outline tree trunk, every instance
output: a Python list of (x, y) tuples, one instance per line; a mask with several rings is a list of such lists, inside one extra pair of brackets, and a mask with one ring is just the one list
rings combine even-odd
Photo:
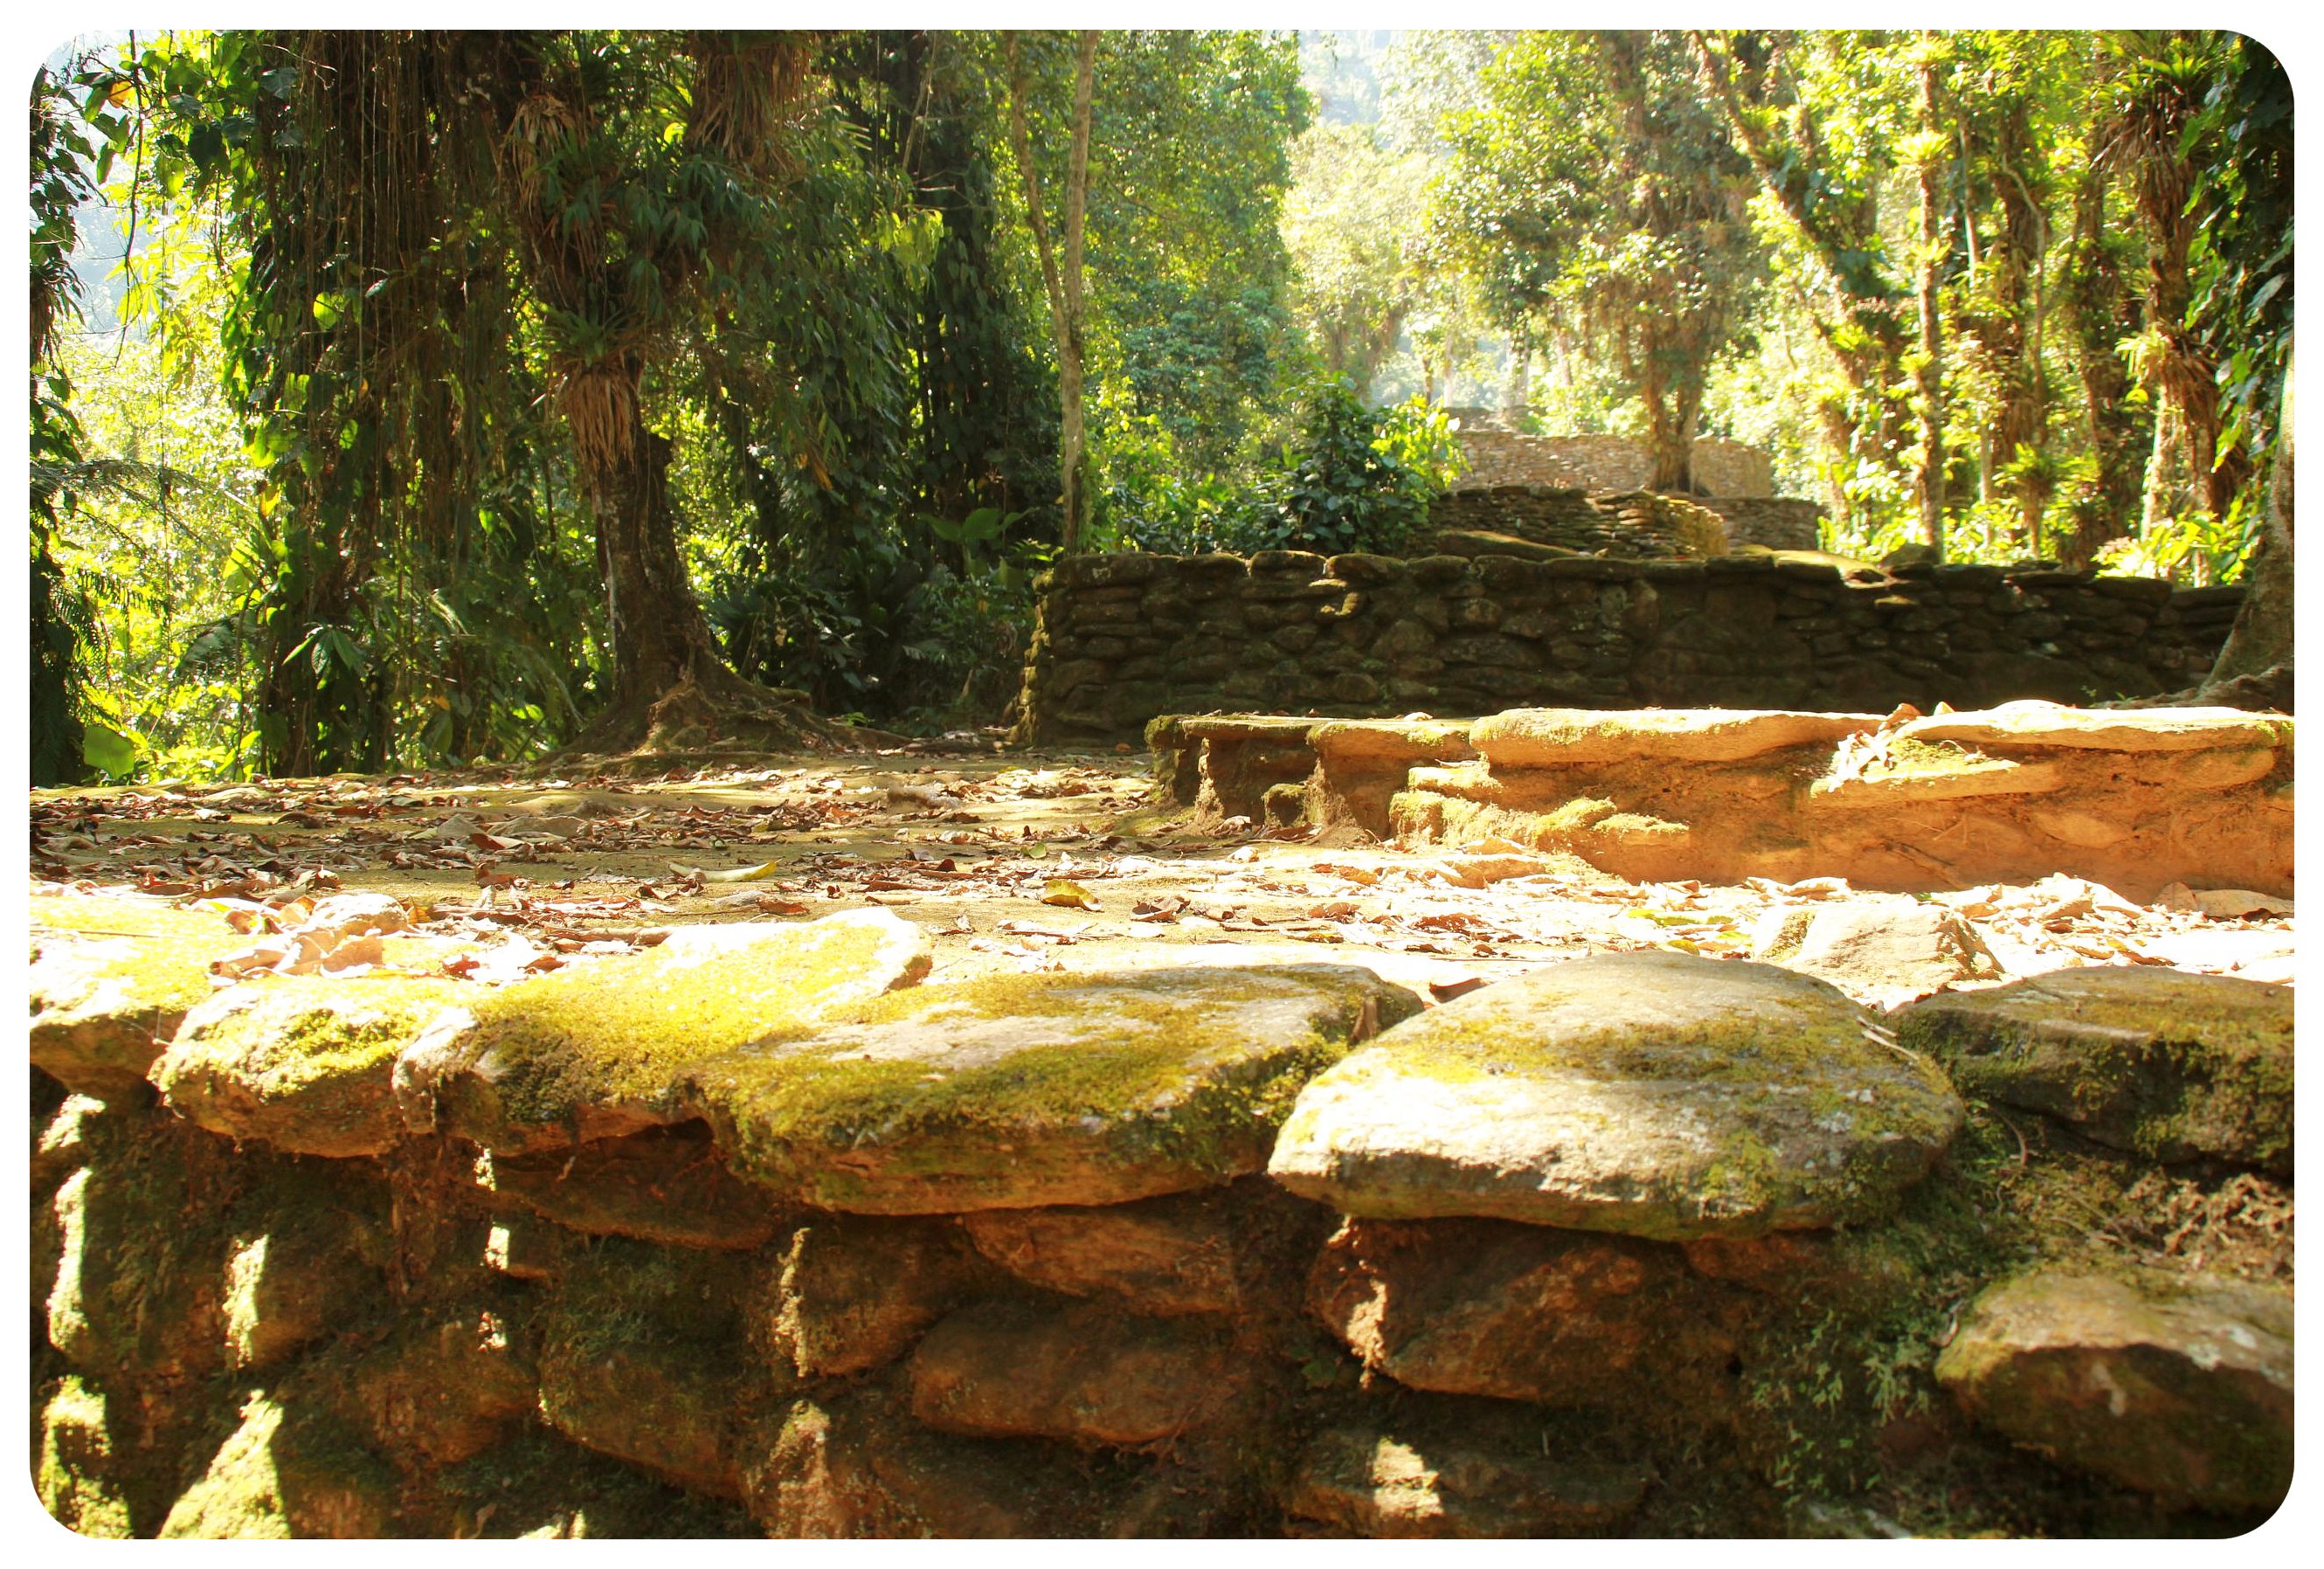
[(2144, 328), (2151, 346), (2148, 375), (2159, 411), (2158, 426), (2172, 426), (2167, 437), (2177, 450), (2165, 457), (2160, 428), (2155, 458), (2149, 466), (2144, 516), (2149, 522), (2178, 510), (2168, 492), (2176, 461), (2184, 461), (2192, 505), (2214, 517), (2224, 515), (2233, 493), (2233, 477), (2216, 466), (2219, 421), (2216, 367), (2189, 323), (2191, 286), (2188, 265), (2195, 223), (2187, 209), (2194, 174), (2179, 141), (2196, 109), (2182, 97), (2161, 97), (2149, 109), (2144, 136), (2136, 148), (2131, 175), (2148, 239)]
[(2069, 568), (2086, 568), (2104, 543), (2129, 534), (2141, 504), (2142, 475), (2140, 452), (2145, 438), (2138, 409), (2130, 401), (2131, 380), (2116, 346), (2136, 331), (2136, 310), (2111, 248), (2107, 226), (2107, 174), (2095, 162), (2085, 172), (2075, 193), (2073, 238), (2061, 268), (2061, 307), (2083, 394), (2085, 434), (2097, 466), (2092, 480), (2072, 503), (2073, 533), (2060, 543), (2060, 558)]
[[(1933, 152), (1923, 156), (1918, 170), (1920, 240), (1917, 277), (1920, 358), (1914, 374), (1920, 438), (1919, 466), (1914, 485), (1921, 542), (1935, 550), (1941, 560), (1944, 547), (1945, 457), (1943, 441), (1942, 347), (1938, 300), (1939, 270), (1945, 243), (1939, 223), (1940, 164)], [(1921, 131), (1932, 143), (1937, 121), (1937, 72), (1933, 61), (1923, 60), (1919, 69)]]
[(2293, 661), (2293, 446), (2292, 368), (2288, 362), (2277, 427), (2277, 446), (2268, 494), (2264, 530), (2252, 553), (2246, 574), (2246, 597), (2205, 686), (2207, 689), (2240, 678), (2255, 677), (2276, 667), (2290, 667)]
[(1659, 357), (1650, 352), (1642, 392), (1647, 416), (1650, 472), (1646, 489), (1665, 494), (1692, 494), (1694, 488), (1691, 469), (1692, 448), (1700, 401), (1699, 381), (1682, 371), (1680, 384), (1667, 387), (1655, 365)]
[(646, 427), (639, 400), (641, 368), (632, 365), (625, 398), (628, 428), (619, 446), (590, 465), (589, 487), (604, 570), (606, 620), (613, 667), (612, 702), (617, 707), (650, 700), (690, 678), (705, 661), (718, 662), (715, 641), (690, 585), (676, 543), (675, 519), (667, 491), (670, 441)]
[(2211, 671), (2199, 686), (2182, 691), (2104, 706), (2141, 708), (2200, 706), (2219, 706), (2292, 712), (2294, 700), (2293, 444), (2291, 365), (2287, 363), (2284, 392), (2280, 407), (2277, 448), (2266, 505), (2264, 531), (2246, 567), (2247, 595)]
[(1059, 365), (1060, 422), (1061, 545), (1067, 554), (1078, 549), (1085, 504), (1083, 301), (1084, 298), (1083, 252), (1087, 187), (1087, 162), (1097, 31), (1084, 30), (1079, 34), (1065, 217), (1064, 262), (1061, 267), (1052, 245), (1025, 115), (1028, 92), (1018, 37), (1011, 35), (1007, 47), (1011, 142), (1025, 189), (1028, 226), (1033, 234), (1049, 301)]
[(623, 356), (608, 365), (569, 379), (561, 400), (578, 455), (582, 486), (596, 523), (598, 562), (604, 591), (610, 688), (603, 711), (571, 742), (571, 751), (691, 750), (728, 740), (779, 749), (828, 739), (833, 730), (799, 705), (802, 695), (762, 688), (735, 673), (725, 662), (685, 568), (669, 491), (669, 440), (646, 426), (641, 395), (644, 365), (633, 356)]
[(1065, 364), (1061, 365), (1061, 397), (1063, 401), (1065, 509), (1063, 548), (1069, 554), (1078, 548), (1087, 509), (1087, 472), (1084, 418), (1084, 247), (1088, 178), (1088, 159), (1095, 54), (1100, 34), (1096, 30), (1083, 30), (1079, 35), (1065, 213), (1064, 286), (1065, 291)]
[(1891, 391), (1911, 341), (1891, 285), (1867, 260), (1879, 251), (1877, 208), (1868, 201), (1834, 202), (1823, 189), (1824, 154), (1804, 104), (1784, 105), (1796, 134), (1782, 145), (1771, 128), (1777, 106), (1768, 97), (1784, 35), (1767, 35), (1766, 61), (1739, 75), (1730, 69), (1728, 55), (1712, 48), (1705, 32), (1689, 32), (1706, 97), (1755, 169), (1762, 188), (1792, 222), (1821, 277), (1823, 301), (1810, 301), (1810, 317), (1846, 382), (1865, 405), (1843, 449), (1861, 452), (1892, 472), (1898, 463), (1897, 400)]
[[(2040, 310), (2041, 265), (2050, 225), (2022, 169), (2039, 166), (2022, 103), (2005, 120), (1994, 152), (1995, 195), (2001, 215), (1991, 257), (1992, 291), (1997, 307), (1990, 327), (1989, 352), (1999, 394), (1989, 428), (1990, 446), (2003, 465), (2013, 465), (2030, 456), (2039, 460), (2047, 431), (2047, 399), (2041, 358)], [(2042, 554), (2043, 519), (2052, 483), (2037, 465), (2010, 479), (2029, 551)]]

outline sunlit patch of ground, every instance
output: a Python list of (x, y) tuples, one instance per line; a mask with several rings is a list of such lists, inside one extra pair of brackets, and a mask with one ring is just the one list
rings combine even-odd
[[(806, 918), (879, 902), (935, 935), (938, 979), (1001, 971), (1206, 962), (1356, 962), (1437, 997), (1561, 958), (1663, 945), (1714, 956), (1748, 956), (1755, 927), (1775, 908), (1861, 897), (1843, 884), (1631, 884), (1574, 860), (1494, 846), (1442, 850), (1174, 827), (1148, 812), (1143, 756), (1022, 753), (924, 760), (908, 754), (770, 758), (671, 769), (659, 777), (443, 775), (32, 792), (34, 888), (135, 889), (179, 902), (222, 901), (262, 928), (298, 918), (298, 898), (371, 890), (400, 899), (445, 955), (499, 955), (471, 974), (486, 983), (640, 945), (678, 922)], [(2039, 884), (1937, 896), (1971, 921), (2013, 977), (2070, 964), (2147, 963), (2290, 981), (2293, 924), (2287, 900), (2236, 918), (2131, 902), (2061, 877)], [(427, 964), (428, 948), (398, 947), (397, 965)]]

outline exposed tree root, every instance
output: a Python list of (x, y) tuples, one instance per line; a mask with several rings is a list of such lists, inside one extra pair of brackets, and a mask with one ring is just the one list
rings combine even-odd
[(714, 664), (706, 672), (698, 669), (657, 696), (615, 703), (581, 732), (558, 756), (656, 756), (705, 752), (837, 752), (899, 744), (902, 739), (877, 730), (847, 725), (815, 715), (804, 692), (761, 687)]
[(2211, 679), (2184, 690), (2143, 697), (2120, 699), (2093, 706), (2123, 709), (2180, 706), (2225, 706), (2257, 711), (2277, 711), (2290, 715), (2293, 711), (2293, 665), (2288, 661), (2255, 673), (2238, 675), (2224, 680)]

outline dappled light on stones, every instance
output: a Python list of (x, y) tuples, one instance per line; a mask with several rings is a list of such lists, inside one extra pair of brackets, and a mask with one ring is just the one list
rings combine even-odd
[(364, 29), (86, 32), (51, 53), (32, 84), (27, 1139), (30, 1481), (56, 1525), (88, 1538), (2228, 1539), (2266, 1552), (2293, 1531), (2296, 885), (2291, 81), (2257, 38), (2223, 30)]

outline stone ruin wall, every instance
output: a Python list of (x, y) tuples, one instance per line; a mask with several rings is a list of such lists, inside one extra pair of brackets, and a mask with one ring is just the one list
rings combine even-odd
[(1822, 512), (1813, 503), (1788, 498), (1683, 497), (1641, 491), (1594, 493), (1534, 484), (1460, 488), (1433, 502), (1428, 523), (1443, 548), (1467, 554), (1442, 537), (1464, 532), (1478, 532), (1547, 546), (1560, 551), (1638, 558), (1727, 554), (1752, 545), (1773, 550), (1819, 550)]
[[(1464, 420), (1458, 438), (1470, 460), (1470, 471), (1455, 483), (1455, 490), (1526, 483), (1572, 488), (1631, 492), (1645, 486), (1651, 477), (1651, 460), (1644, 443), (1625, 437), (1595, 434), (1542, 437), (1475, 426), (1473, 411), (1451, 411)], [(1697, 489), (1712, 497), (1770, 498), (1775, 495), (1772, 465), (1766, 454), (1748, 445), (1721, 438), (1700, 438), (1692, 444), (1690, 465)]]
[[(134, 899), (33, 900), (32, 1242), (35, 1485), (53, 1518), (93, 1537), (1831, 1535), (1781, 1461), (1866, 1453), (1887, 1426), (1868, 1396), (1831, 1413), (1807, 1371), (1955, 1317), (1960, 1340), (1933, 1374), (1978, 1429), (1947, 1417), (1933, 1437), (1953, 1501), (2040, 1535), (2153, 1527), (2149, 1502), (2218, 1511), (2198, 1531), (2245, 1529), (2284, 1495), (2292, 1457), (2290, 1283), (2169, 1277), (2150, 1287), (2042, 1262), (2132, 1215), (2089, 1206), (2193, 1156), (2290, 1186), (2290, 989), (2104, 966), (1992, 992), (1937, 996), (1881, 1024), (1827, 984), (1775, 969), (1662, 952), (1598, 955), (1496, 983), (1436, 1009), (1362, 967), (1321, 963), (931, 981), (929, 938), (885, 911), (681, 928), (659, 946), (486, 991), (410, 974), (250, 980), (211, 992), (209, 963), (247, 941), (217, 916)], [(2163, 1044), (2097, 1063), (2114, 1081), (2085, 1103), (2020, 1061), (2029, 1028), (2053, 1054), (2088, 1045), (2087, 1009)], [(1699, 1079), (1681, 1137), (1586, 1132), (1539, 1109), (1608, 1093), (1642, 1108)], [(2094, 1387), (2135, 1324), (2140, 1377), (2104, 1432), (2076, 1425), (2044, 1378)], [(2181, 1072), (2185, 1018), (2243, 1031), (2232, 1063)], [(1545, 1016), (1600, 1020), (1573, 1077), (1555, 1051), (1530, 1057)], [(1969, 1128), (1949, 1074), (2017, 1114)]]
[(1466, 716), (1530, 706), (1608, 708), (1713, 706), (1886, 713), (1900, 704), (1973, 709), (2032, 697), (2072, 704), (2174, 690), (2193, 684), (2213, 663), (2243, 596), (2240, 586), (2181, 591), (2154, 579), (1976, 566), (1855, 568), (1762, 555), (1650, 561), (1440, 555), (1413, 558), (1274, 551), (1252, 557), (1084, 556), (1060, 562), (1043, 587), (1021, 706), (1020, 735), (1039, 745), (1134, 740), (1159, 715), (1247, 712), (1381, 718), (1415, 711)]

